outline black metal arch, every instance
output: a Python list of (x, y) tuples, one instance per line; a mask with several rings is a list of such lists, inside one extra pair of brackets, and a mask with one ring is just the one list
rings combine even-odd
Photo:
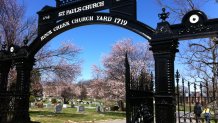
[[(56, 0), (58, 6), (54, 7), (45, 6), (39, 13), (39, 23), (38, 36), (28, 47), (26, 42), (24, 47), (19, 48), (18, 52), (12, 48), (12, 50), (8, 51), (5, 45), (0, 52), (0, 122), (9, 123), (13, 122), (20, 123), (29, 123), (30, 121), (28, 110), (29, 106), (28, 102), (29, 96), (30, 73), (33, 67), (35, 54), (47, 43), (56, 36), (66, 31), (76, 27), (94, 24), (108, 24), (118, 26), (132, 31), (149, 40), (155, 61), (155, 91), (153, 94), (153, 82), (151, 85), (150, 92), (145, 90), (141, 90), (139, 85), (135, 83), (142, 83), (131, 80), (130, 70), (127, 56), (126, 59), (126, 88), (127, 119), (127, 123), (153, 123), (154, 119), (158, 123), (176, 123), (176, 99), (174, 73), (174, 65), (175, 55), (178, 49), (179, 40), (216, 36), (218, 35), (218, 19), (207, 19), (207, 16), (202, 11), (194, 10), (187, 13), (180, 24), (170, 25), (166, 20), (170, 14), (163, 9), (163, 13), (159, 14), (160, 19), (162, 19), (162, 22), (158, 23), (156, 30), (143, 23), (136, 20), (136, 0)], [(15, 92), (9, 92), (4, 88), (8, 81), (8, 75), (12, 62), (15, 66), (17, 71), (17, 84)], [(97, 13), (101, 10), (104, 10), (109, 9), (110, 13)], [(8, 105), (8, 102), (13, 102), (12, 106)], [(14, 116), (8, 119), (6, 118), (13, 115)], [(134, 88), (135, 86), (139, 89), (138, 90)], [(12, 101), (16, 98), (16, 102)], [(155, 103), (152, 102), (154, 98)]]
[[(118, 26), (132, 31), (140, 35), (146, 39), (151, 40), (155, 30), (149, 26), (136, 20), (127, 18), (106, 13), (94, 13), (92, 14), (88, 14), (80, 16), (76, 16), (62, 20), (54, 25), (49, 29), (45, 31), (45, 33), (40, 35), (30, 44), (29, 48), (31, 53), (29, 54), (33, 56), (41, 49), (41, 48), (53, 38), (62, 33), (68, 30), (81, 26), (89, 25), (94, 24), (106, 24)], [(77, 23), (73, 23), (71, 22), (76, 19), (80, 19), (82, 18), (91, 18), (91, 20), (84, 20), (81, 22)], [(64, 25), (66, 26), (62, 28), (54, 31), (54, 29), (60, 25)], [(46, 35), (46, 33), (50, 34), (45, 38), (42, 38), (43, 35)], [(113, 22), (116, 20), (114, 19), (120, 19), (119, 21), (120, 23)], [(99, 19), (97, 19), (101, 17), (105, 20), (99, 20)], [(51, 34), (48, 33), (49, 31)]]

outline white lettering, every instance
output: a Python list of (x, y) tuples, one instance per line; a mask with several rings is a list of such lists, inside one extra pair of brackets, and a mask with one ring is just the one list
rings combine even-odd
[(42, 36), (41, 37), (41, 41), (42, 41), (53, 33), (52, 32), (51, 30), (49, 31)]
[(50, 15), (46, 15), (48, 16), (44, 16), (43, 19), (43, 20), (47, 20), (50, 19)]
[(59, 17), (64, 16), (65, 16), (65, 11), (61, 11), (63, 12), (59, 12), (58, 15)]
[(92, 16), (85, 16), (87, 17), (76, 18), (71, 21), (72, 25), (73, 24), (84, 22), (93, 21), (94, 19), (94, 17)]
[(128, 24), (128, 21), (120, 18), (115, 18), (114, 22), (121, 25), (125, 25), (124, 26)]
[(73, 14), (76, 13), (77, 13), (90, 10), (93, 9), (101, 7), (104, 7), (105, 5), (104, 1), (100, 1), (100, 2), (90, 4), (75, 8), (68, 10), (63, 11), (58, 13), (59, 18), (60, 17)]
[(70, 25), (70, 24), (69, 20), (68, 22), (65, 22), (53, 28), (53, 30), (54, 32), (59, 30)]
[(112, 21), (112, 17), (108, 16), (97, 16), (97, 20), (100, 21), (105, 21), (109, 22)]
[(77, 18), (75, 18), (70, 21), (65, 22), (58, 25), (53, 28), (53, 30), (51, 30), (46, 33), (42, 36), (40, 37), (42, 42), (44, 40), (48, 37), (54, 32), (56, 32), (69, 26), (73, 24), (75, 24), (87, 22), (97, 21), (100, 22), (98, 21), (103, 22), (108, 22), (120, 25), (126, 26), (128, 23), (128, 21), (124, 19), (118, 18), (114, 18), (110, 16), (104, 16), (98, 15), (100, 16), (85, 16)]

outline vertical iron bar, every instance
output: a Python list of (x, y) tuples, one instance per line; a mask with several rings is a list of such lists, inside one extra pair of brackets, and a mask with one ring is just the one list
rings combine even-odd
[(179, 122), (180, 123), (180, 103), (179, 105), (180, 100), (179, 102), (180, 98), (179, 85), (179, 81), (180, 75), (178, 70), (177, 69), (176, 75), (177, 89), (177, 104), (178, 112), (177, 110), (178, 114), (178, 118)]
[(153, 73), (151, 71), (151, 76), (150, 89), (151, 92), (154, 92), (154, 84), (153, 77)]
[(201, 99), (201, 105), (205, 105), (203, 103), (203, 94), (202, 83), (200, 83), (200, 91), (201, 95), (200, 93)]
[(208, 85), (208, 81), (206, 81), (206, 85), (207, 95), (207, 103), (209, 103), (209, 92)]
[[(189, 111), (190, 113), (192, 109), (191, 106), (191, 100), (190, 102), (191, 98), (190, 100), (191, 96), (190, 87), (190, 82), (188, 82), (188, 92), (189, 98), (188, 96), (189, 102)], [(191, 114), (189, 113), (190, 122), (192, 122)]]
[(195, 100), (194, 98), (196, 104), (196, 97), (197, 97), (196, 93), (197, 95), (196, 90), (196, 83), (194, 83), (194, 96)]
[(184, 114), (184, 122), (186, 122), (186, 116), (185, 118), (186, 113), (185, 115), (185, 108), (186, 110), (185, 105), (186, 101), (185, 100), (185, 91), (184, 78), (182, 78), (182, 82), (183, 90), (183, 105), (184, 103), (183, 108), (184, 112), (183, 110)]
[(130, 74), (130, 68), (128, 58), (128, 56), (126, 52), (125, 61), (125, 79), (126, 93), (126, 123), (131, 123), (131, 120), (130, 111), (131, 113), (130, 108), (130, 100), (129, 98), (130, 94), (129, 96), (130, 86), (130, 77), (131, 79)]
[(215, 80), (213, 76), (212, 80), (213, 84), (213, 100), (215, 100)]

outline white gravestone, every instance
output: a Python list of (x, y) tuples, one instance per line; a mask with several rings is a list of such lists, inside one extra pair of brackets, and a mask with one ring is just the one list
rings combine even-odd
[(83, 106), (78, 106), (77, 108), (77, 112), (81, 112), (85, 111), (85, 107)]

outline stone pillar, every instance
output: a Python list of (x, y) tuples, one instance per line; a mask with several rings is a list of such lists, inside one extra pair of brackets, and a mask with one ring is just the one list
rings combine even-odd
[(13, 121), (17, 123), (28, 123), (30, 122), (29, 111), (29, 101), (30, 91), (29, 93), (30, 85), (30, 73), (32, 69), (34, 62), (34, 60), (26, 58), (22, 58), (24, 59), (19, 59), (15, 61), (16, 68), (17, 72), (17, 77), (16, 90), (17, 94), (15, 104), (15, 110), (14, 119)]
[(155, 61), (155, 93), (156, 91), (155, 100), (155, 111), (156, 123), (176, 123), (176, 100), (175, 93), (174, 74), (174, 64), (175, 56), (176, 52), (178, 52), (177, 48), (178, 46), (178, 40), (170, 39), (166, 40), (152, 40), (150, 43), (153, 53)]

